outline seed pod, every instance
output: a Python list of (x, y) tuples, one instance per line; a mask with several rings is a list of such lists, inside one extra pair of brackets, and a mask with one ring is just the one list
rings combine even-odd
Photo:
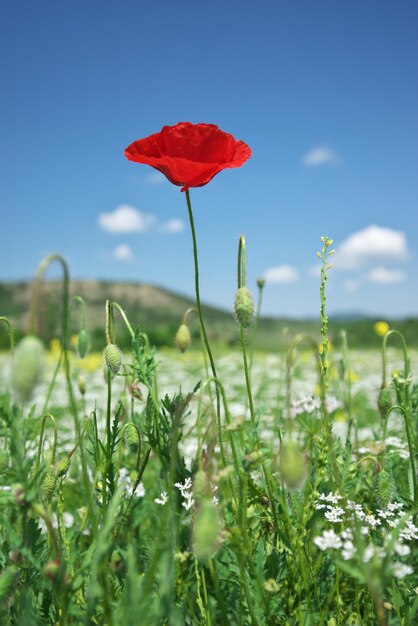
[(382, 419), (386, 419), (388, 415), (390, 409), (392, 405), (391, 396), (390, 392), (388, 388), (384, 386), (382, 386), (379, 392), (378, 399), (377, 403), (379, 412)]
[(194, 533), (194, 550), (196, 557), (199, 561), (207, 562), (212, 557), (218, 546), (219, 540), (219, 521), (217, 509), (211, 499), (205, 499), (202, 503), (196, 518)]
[(130, 421), (124, 428), (124, 432), (127, 445), (128, 444), (129, 448), (132, 453), (136, 453), (138, 451), (140, 443), (139, 433), (135, 425)]
[(278, 457), (278, 468), (281, 478), (288, 488), (293, 489), (300, 487), (306, 476), (306, 465), (304, 456), (295, 442), (291, 441), (287, 441), (282, 443)]
[(191, 336), (189, 328), (186, 324), (181, 324), (176, 334), (175, 339), (175, 343), (178, 349), (183, 353), (188, 349), (191, 343)]
[(20, 341), (14, 352), (12, 366), (12, 371), (13, 387), (17, 397), (20, 401), (24, 402), (28, 401), (35, 386), (41, 377), (44, 367), (45, 358), (43, 345), (39, 338), (29, 334)]
[(46, 474), (41, 486), (41, 496), (44, 501), (49, 500), (52, 496), (55, 488), (56, 482), (56, 477), (55, 468), (51, 465)]
[(104, 353), (105, 362), (108, 369), (113, 375), (117, 374), (121, 366), (122, 362), (122, 353), (119, 347), (115, 344), (109, 343), (106, 347)]
[(246, 287), (242, 287), (237, 290), (235, 301), (235, 314), (238, 322), (242, 328), (247, 328), (252, 324), (254, 313), (254, 305), (251, 293)]
[(265, 282), (266, 282), (264, 278), (262, 277), (261, 277), (257, 279), (257, 286), (261, 289), (265, 286)]
[(0, 449), (0, 471), (1, 471), (7, 468), (9, 461), (9, 455), (7, 450), (5, 449)]
[(61, 477), (65, 476), (69, 469), (70, 468), (71, 460), (68, 456), (63, 456), (63, 457), (59, 459), (57, 464), (56, 475), (57, 477)]
[(19, 568), (15, 565), (11, 565), (3, 570), (0, 576), (0, 601), (3, 602), (7, 600), (13, 591), (14, 586), (19, 574)]
[(89, 350), (89, 346), (90, 342), (89, 335), (85, 329), (82, 329), (79, 334), (78, 337), (77, 348), (78, 346), (78, 351), (80, 358), (84, 358)]

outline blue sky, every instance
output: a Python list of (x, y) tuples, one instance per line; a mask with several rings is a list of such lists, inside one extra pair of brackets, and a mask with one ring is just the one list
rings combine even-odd
[(418, 315), (417, 258), (418, 224), (418, 4), (413, 1), (336, 1), (227, 0), (162, 2), (75, 0), (68, 2), (5, 0), (0, 4), (0, 77), (2, 89), (0, 104), (0, 211), (1, 217), (0, 280), (30, 278), (43, 255), (56, 250), (69, 260), (72, 277), (151, 282), (185, 294), (193, 295), (192, 249), (184, 194), (149, 167), (126, 161), (123, 150), (129, 143), (179, 121), (214, 123), (250, 145), (254, 156), (240, 169), (223, 171), (206, 186), (191, 191), (200, 250), (202, 294), (205, 301), (230, 309), (235, 290), (236, 256), (239, 234), (246, 234), (248, 250), (248, 286), (254, 289), (257, 276), (266, 275), (265, 312), (272, 315), (317, 316), (319, 304), (316, 252), (322, 235), (333, 237), (337, 251), (329, 285), (329, 311), (361, 311), (382, 316)]

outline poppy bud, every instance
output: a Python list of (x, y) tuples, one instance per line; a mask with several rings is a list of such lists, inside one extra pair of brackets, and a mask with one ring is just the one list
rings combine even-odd
[(89, 335), (85, 329), (82, 329), (79, 334), (78, 337), (77, 348), (78, 346), (78, 351), (80, 358), (84, 358), (88, 351), (90, 342)]
[(379, 392), (378, 399), (377, 403), (379, 412), (382, 419), (386, 419), (388, 415), (390, 409), (392, 405), (390, 390), (386, 387), (382, 386)]
[(138, 451), (140, 440), (138, 431), (135, 425), (130, 421), (124, 428), (125, 438), (131, 452), (134, 453)]
[(15, 583), (19, 574), (19, 568), (15, 565), (11, 565), (3, 570), (0, 576), (0, 601), (6, 601), (12, 593)]
[(52, 496), (55, 488), (56, 482), (56, 477), (55, 468), (51, 465), (46, 474), (41, 486), (41, 496), (44, 501), (49, 500)]
[(65, 456), (58, 460), (56, 474), (57, 477), (61, 477), (65, 476), (68, 471), (70, 467), (71, 461), (69, 457)]
[(200, 470), (194, 475), (193, 486), (193, 494), (196, 501), (199, 502), (205, 497), (208, 497), (211, 493), (211, 489), (209, 480), (208, 476), (204, 470)]
[(277, 468), (280, 473), (281, 478), (288, 488), (293, 489), (300, 487), (306, 476), (306, 466), (304, 456), (295, 442), (291, 441), (287, 441), (282, 443), (279, 453), (278, 460), (278, 466)]
[(81, 395), (84, 396), (86, 391), (85, 379), (81, 376), (79, 376), (77, 380), (78, 388), (80, 392)]
[(257, 279), (257, 286), (261, 289), (265, 286), (265, 282), (266, 282), (264, 278), (261, 277)]
[(235, 301), (235, 314), (238, 322), (242, 328), (247, 328), (252, 324), (254, 313), (254, 305), (251, 293), (246, 287), (242, 287), (237, 290)]
[(217, 509), (211, 499), (207, 499), (203, 501), (196, 518), (194, 533), (194, 550), (196, 557), (199, 561), (207, 562), (212, 557), (218, 546), (219, 540), (219, 522)]
[(188, 349), (191, 343), (191, 336), (189, 328), (186, 324), (181, 324), (176, 334), (175, 339), (175, 343), (178, 349), (183, 353)]
[(0, 471), (1, 471), (7, 468), (9, 461), (9, 455), (7, 450), (5, 449), (1, 449), (0, 452)]
[(13, 387), (18, 397), (21, 401), (25, 402), (29, 399), (33, 389), (41, 376), (44, 368), (44, 350), (43, 345), (39, 338), (29, 334), (20, 341), (14, 352), (12, 366)]
[(113, 375), (117, 374), (121, 366), (122, 362), (122, 353), (119, 347), (115, 344), (109, 343), (106, 347), (104, 353), (105, 362), (108, 369)]

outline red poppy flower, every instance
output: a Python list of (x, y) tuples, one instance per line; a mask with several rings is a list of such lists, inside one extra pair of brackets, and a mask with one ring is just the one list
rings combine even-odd
[(218, 173), (224, 169), (239, 167), (251, 156), (251, 149), (242, 141), (238, 141), (230, 134), (224, 132), (213, 124), (181, 122), (173, 126), (164, 126), (160, 132), (134, 142), (125, 150), (125, 155), (129, 160), (150, 165), (161, 172), (174, 184), (182, 187), (181, 191), (205, 185)]

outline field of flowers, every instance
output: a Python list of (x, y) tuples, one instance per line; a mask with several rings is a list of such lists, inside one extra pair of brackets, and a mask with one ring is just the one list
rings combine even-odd
[[(222, 169), (241, 166), (251, 153), (249, 147), (211, 125), (179, 124), (131, 145), (126, 152), (129, 159), (154, 166), (185, 191), (192, 235), (195, 271), (196, 309), (187, 309), (174, 341), (178, 349), (157, 352), (149, 341), (146, 328), (137, 327), (116, 301), (105, 301), (104, 354), (90, 354), (83, 299), (69, 299), (69, 271), (65, 260), (55, 253), (43, 260), (36, 275), (29, 332), (15, 347), (9, 319), (0, 318), (10, 332), (10, 354), (0, 355), (0, 623), (5, 626), (60, 625), (99, 625), (317, 626), (413, 625), (418, 617), (417, 511), (418, 387), (414, 383), (418, 353), (409, 350), (401, 333), (381, 321), (373, 330), (383, 338), (381, 351), (349, 351), (349, 338), (343, 333), (339, 350), (329, 344), (326, 287), (333, 241), (322, 236), (318, 255), (321, 266), (319, 336), (290, 336), (286, 352), (265, 354), (254, 350), (260, 307), (256, 307), (246, 284), (246, 237), (239, 237), (235, 307), (240, 351), (211, 350), (200, 301), (197, 242), (188, 188), (205, 185)], [(39, 286), (50, 263), (59, 263), (62, 269), (61, 334), (47, 354), (35, 332)], [(189, 315), (198, 315), (202, 346), (190, 346)], [(80, 310), (80, 332), (72, 342), (68, 332), (68, 317), (75, 306)], [(120, 327), (128, 328), (133, 344), (124, 354), (116, 344)], [(264, 280), (258, 281), (260, 303)]]

